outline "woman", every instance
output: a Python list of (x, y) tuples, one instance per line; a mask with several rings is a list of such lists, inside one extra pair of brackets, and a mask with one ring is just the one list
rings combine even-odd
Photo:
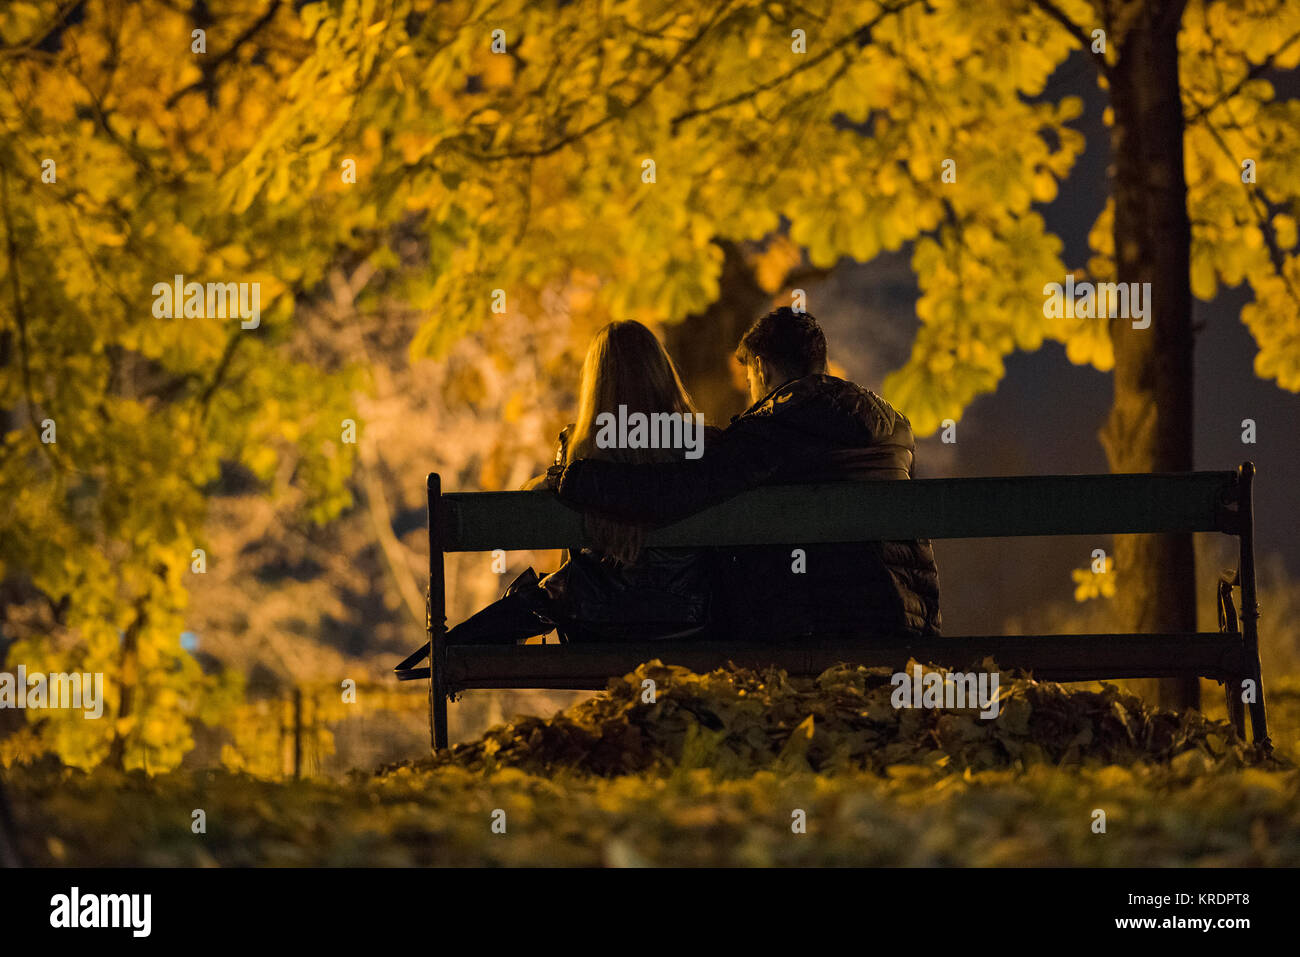
[[(562, 641), (610, 641), (684, 637), (704, 631), (708, 618), (708, 571), (705, 553), (687, 549), (644, 548), (644, 529), (589, 514), (585, 519), (590, 547), (569, 556), (558, 571), (539, 580), (532, 568), (527, 569), (500, 600), (448, 631), (448, 644), (511, 643), (556, 629)], [(594, 336), (583, 365), (577, 421), (561, 433), (556, 465), (580, 458), (599, 458), (636, 464), (672, 461), (685, 455), (684, 448), (627, 448), (611, 442), (607, 414), (617, 419), (637, 413), (678, 413), (691, 428), (703, 428), (672, 360), (649, 328), (633, 320), (608, 324)], [(540, 476), (524, 488), (540, 486)]]

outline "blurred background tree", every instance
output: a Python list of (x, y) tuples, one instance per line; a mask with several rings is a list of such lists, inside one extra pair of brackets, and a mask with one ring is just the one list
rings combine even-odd
[[(42, 734), (68, 763), (85, 766), (107, 758), (124, 767), (168, 768), (193, 746), (192, 725), (228, 679), (205, 672), (180, 643), (190, 583), (232, 557), (207, 552), (207, 500), (241, 475), (272, 498), (294, 491), (294, 505), (315, 521), (327, 521), (348, 504), (353, 450), (342, 443), (341, 420), (353, 414), (351, 368), (324, 372), (295, 355), (289, 340), (296, 288), (318, 276), (334, 250), (313, 245), (323, 222), (310, 223), (311, 210), (272, 206), (241, 217), (213, 200), (224, 178), (252, 145), (307, 45), (291, 16), (249, 25), (238, 4), (204, 21), (215, 42), (221, 36), (258, 33), (257, 68), (224, 70), (236, 56), (196, 56), (190, 13), (168, 4), (16, 4), (0, 11), (0, 197), (4, 250), (0, 400), (4, 447), (0, 478), (0, 571), (4, 574), (7, 656), (35, 671), (104, 672), (108, 701), (102, 721), (86, 721), (76, 711), (45, 711)], [(239, 319), (155, 319), (152, 287), (179, 274), (189, 280), (259, 282), (262, 317), (257, 329), (242, 329)]]

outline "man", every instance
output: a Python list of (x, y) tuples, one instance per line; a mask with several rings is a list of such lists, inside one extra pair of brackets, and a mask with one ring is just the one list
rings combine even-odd
[[(632, 522), (663, 525), (759, 485), (866, 479), (911, 479), (915, 444), (909, 421), (877, 394), (826, 373), (826, 338), (813, 316), (783, 307), (757, 320), (742, 338), (736, 355), (745, 364), (752, 406), (736, 418), (702, 458), (666, 464), (632, 465), (582, 459), (551, 470), (546, 483), (569, 504)], [(716, 583), (723, 636), (760, 641), (813, 636), (865, 637), (897, 635), (933, 636), (940, 633), (938, 574), (929, 540), (751, 547), (723, 552)], [(802, 567), (791, 555), (795, 547), (805, 551)]]

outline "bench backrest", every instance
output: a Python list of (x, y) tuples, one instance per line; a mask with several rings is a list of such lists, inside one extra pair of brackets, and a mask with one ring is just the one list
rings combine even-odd
[[(757, 488), (648, 534), (646, 544), (660, 546), (724, 546), (827, 543), (924, 538), (938, 539), (1217, 531), (1235, 535), (1244, 534), (1239, 473), (1224, 471), (1157, 474), (1115, 474), (846, 482)], [(430, 501), (439, 516), (430, 541), (443, 552), (569, 548), (584, 544), (582, 515), (547, 492), (438, 493), (437, 473), (429, 475)]]

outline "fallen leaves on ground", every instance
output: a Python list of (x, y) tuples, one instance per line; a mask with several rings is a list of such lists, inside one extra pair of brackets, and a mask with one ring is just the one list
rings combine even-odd
[[(604, 776), (703, 766), (725, 776), (745, 775), (767, 768), (835, 773), (853, 769), (879, 771), (901, 764), (980, 770), (1038, 764), (1177, 762), (1188, 768), (1256, 763), (1262, 757), (1227, 725), (1192, 710), (1179, 713), (1149, 709), (1138, 698), (1109, 685), (1094, 693), (1019, 676), (1001, 675), (996, 718), (984, 718), (977, 709), (895, 708), (891, 669), (839, 665), (812, 679), (791, 679), (781, 670), (720, 669), (701, 675), (654, 660), (609, 683), (606, 692), (550, 718), (524, 717), (490, 730), (478, 741), (458, 746), (421, 767), (459, 766), (476, 770), (510, 766), (541, 773), (564, 769)], [(653, 702), (646, 699), (647, 682), (654, 682)], [(983, 670), (996, 674), (996, 665), (989, 660)]]
[[(1220, 720), (1156, 711), (1112, 687), (1093, 692), (1005, 677), (999, 719), (983, 721), (972, 711), (894, 710), (887, 675), (861, 668), (833, 668), (815, 680), (791, 681), (778, 672), (719, 671), (700, 676), (652, 662), (612, 683), (608, 692), (548, 720), (522, 717), (436, 759), (333, 780), (269, 782), (236, 773), (202, 770), (154, 776), (103, 770), (85, 773), (46, 763), (5, 772), (25, 857), (38, 865), (246, 866), (251, 865), (530, 865), (1243, 866), (1300, 866), (1300, 771), (1293, 766), (1300, 727), (1300, 683), (1270, 686), (1270, 715), (1280, 757), (1263, 761)], [(206, 832), (192, 832), (194, 808), (206, 812)], [(655, 702), (642, 701), (646, 678), (655, 681)], [(1105, 831), (1096, 830), (1097, 811), (1105, 812)], [(805, 834), (791, 826), (797, 816), (807, 822)], [(504, 811), (505, 834), (492, 830)]]

